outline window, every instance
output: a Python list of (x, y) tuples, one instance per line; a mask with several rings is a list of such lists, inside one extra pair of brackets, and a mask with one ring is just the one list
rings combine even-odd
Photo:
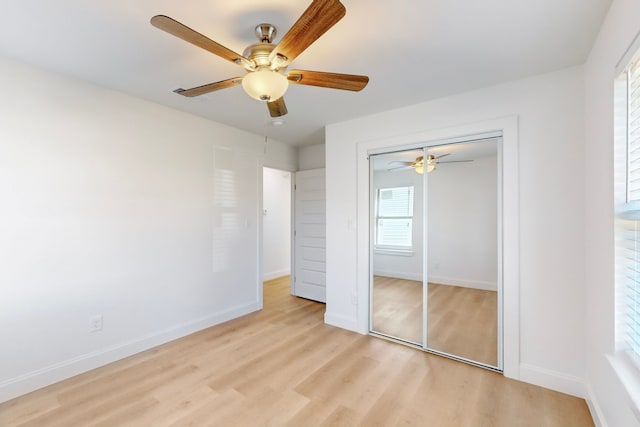
[(616, 349), (628, 355), (636, 367), (640, 368), (640, 59), (637, 54), (617, 79), (615, 89), (615, 202), (616, 218), (615, 223), (616, 287)]
[(414, 186), (407, 186), (405, 187), (381, 188), (377, 190), (376, 228), (375, 245), (377, 249), (406, 250), (412, 250), (413, 209), (414, 201)]

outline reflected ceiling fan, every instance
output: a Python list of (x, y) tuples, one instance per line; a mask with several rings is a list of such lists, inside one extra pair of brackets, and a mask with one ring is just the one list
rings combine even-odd
[(365, 76), (314, 71), (296, 70), (285, 71), (289, 64), (299, 55), (342, 18), (346, 12), (344, 5), (338, 0), (313, 0), (311, 4), (283, 37), (277, 45), (271, 44), (276, 34), (276, 28), (270, 24), (260, 24), (255, 28), (256, 35), (260, 41), (247, 47), (241, 55), (223, 46), (168, 16), (158, 15), (151, 18), (151, 25), (245, 68), (247, 74), (243, 77), (236, 77), (188, 89), (178, 89), (174, 92), (187, 97), (193, 97), (242, 84), (246, 93), (253, 98), (266, 102), (271, 117), (279, 117), (288, 113), (283, 97), (290, 83), (354, 91), (360, 91), (367, 85), (369, 78)]
[(417, 157), (415, 161), (393, 161), (389, 163), (389, 167), (393, 164), (399, 164), (399, 166), (389, 168), (388, 171), (395, 171), (413, 169), (419, 174), (424, 174), (425, 166), (428, 173), (436, 169), (436, 164), (456, 163), (471, 162), (474, 160), (463, 160), (441, 161), (438, 160), (449, 155), (452, 153), (447, 153), (438, 156), (430, 155), (427, 156), (426, 166), (425, 165), (424, 157), (422, 156)]

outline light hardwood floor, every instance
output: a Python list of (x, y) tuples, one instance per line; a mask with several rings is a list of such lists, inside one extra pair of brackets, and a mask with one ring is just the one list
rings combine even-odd
[[(428, 347), (432, 349), (497, 367), (497, 305), (496, 292), (490, 291), (428, 283), (428, 308), (427, 313), (428, 335)], [(422, 282), (379, 276), (375, 276), (373, 290), (373, 330), (385, 334), (415, 343), (421, 344), (423, 315), (422, 310)]]
[(364, 336), (322, 324), (325, 305), (289, 296), (288, 278), (265, 283), (264, 310), (211, 328), (62, 382), (0, 405), (0, 426), (11, 426), (359, 426), (593, 426), (584, 400), (505, 378), (501, 375), (369, 336)]

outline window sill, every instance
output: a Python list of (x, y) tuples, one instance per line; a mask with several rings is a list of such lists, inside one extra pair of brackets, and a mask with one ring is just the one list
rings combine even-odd
[(638, 370), (624, 354), (616, 353), (618, 354), (608, 355), (606, 356), (609, 362), (626, 392), (629, 399), (629, 406), (637, 419), (640, 420), (640, 374)]
[(398, 256), (404, 256), (408, 257), (413, 256), (413, 250), (397, 249), (389, 249), (381, 248), (379, 249), (377, 248), (373, 250), (375, 254), (385, 255)]

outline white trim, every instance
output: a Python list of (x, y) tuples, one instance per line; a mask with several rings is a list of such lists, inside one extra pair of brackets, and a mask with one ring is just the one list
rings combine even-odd
[(517, 115), (503, 120), (502, 161), (502, 270), (502, 303), (503, 365), (504, 376), (515, 379), (520, 379), (520, 255), (519, 250), (520, 246), (519, 177), (519, 155), (518, 122)]
[(114, 362), (155, 347), (227, 321), (259, 310), (258, 302), (235, 307), (218, 313), (194, 320), (137, 338), (124, 342), (116, 344), (76, 357), (3, 381), (0, 385), (0, 403), (4, 402), (25, 394), (71, 377)]
[[(438, 137), (411, 143), (403, 145), (399, 147), (393, 147), (395, 151), (406, 151), (416, 149), (423, 149), (425, 145), (432, 146), (446, 145), (470, 141), (470, 136), (474, 140), (484, 140), (502, 137), (502, 133), (499, 129), (494, 131), (475, 133), (467, 133), (452, 137), (446, 137), (440, 138)], [(379, 154), (386, 154), (390, 152), (389, 147), (378, 147), (368, 150), (368, 154), (372, 155)], [(429, 144), (433, 142), (437, 142), (434, 144)]]
[(291, 221), (290, 240), (291, 247), (290, 254), (290, 294), (295, 296), (295, 292), (296, 252), (296, 230), (295, 226), (296, 222), (296, 211), (295, 207), (296, 201), (296, 173), (295, 171), (291, 173), (291, 195), (290, 204), (291, 212), (290, 217)]
[(640, 421), (640, 382), (638, 379), (638, 369), (633, 362), (623, 352), (611, 355), (606, 355), (607, 359), (622, 386), (622, 387), (626, 394), (629, 408), (636, 418)]
[(587, 398), (586, 384), (583, 378), (554, 371), (528, 364), (522, 363), (520, 367), (520, 380), (532, 384), (567, 394), (585, 399)]
[(371, 251), (370, 245), (369, 178), (369, 167), (368, 156), (376, 151), (398, 150), (423, 147), (430, 144), (439, 145), (441, 141), (448, 141), (466, 136), (488, 135), (494, 137), (502, 133), (503, 218), (503, 265), (503, 364), (502, 368), (505, 376), (514, 379), (520, 379), (520, 303), (519, 258), (519, 190), (518, 117), (514, 115), (465, 125), (436, 129), (427, 129), (420, 133), (363, 141), (357, 144), (357, 221), (357, 264), (356, 284), (358, 303), (356, 318), (349, 321), (357, 325), (346, 329), (361, 331), (369, 331), (369, 258)]
[[(329, 325), (348, 330), (364, 335), (368, 334), (368, 329), (361, 330), (360, 327), (359, 322), (355, 321), (355, 319), (349, 318), (340, 314), (325, 312), (324, 318), (324, 322)], [(364, 308), (367, 309), (367, 307)]]
[[(429, 336), (429, 315), (428, 311), (429, 303), (428, 280), (429, 274), (429, 238), (428, 227), (430, 223), (429, 212), (429, 173), (422, 173), (422, 204), (423, 213), (422, 230), (422, 240), (423, 244), (422, 261), (422, 305), (422, 347), (425, 351), (430, 347)], [(422, 147), (423, 159), (428, 158), (428, 147)]]
[(485, 281), (475, 280), (470, 280), (454, 278), (437, 276), (430, 275), (427, 282), (431, 283), (451, 286), (455, 286), (491, 291), (498, 291), (498, 286), (496, 282)]
[(263, 213), (264, 209), (264, 171), (265, 167), (263, 162), (258, 162), (258, 167), (257, 176), (258, 208), (256, 214), (256, 220), (257, 228), (256, 233), (258, 262), (258, 266), (256, 278), (256, 295), (258, 310), (263, 309), (264, 297), (264, 247), (264, 217)]
[(410, 280), (422, 282), (423, 278), (422, 274), (409, 273), (405, 272), (392, 271), (378, 270), (373, 271), (374, 276), (380, 276), (401, 279), (406, 280)]
[(274, 271), (272, 272), (264, 273), (263, 278), (264, 282), (265, 281), (276, 279), (281, 277), (290, 275), (290, 269), (283, 269), (281, 270)]
[(596, 427), (607, 427), (606, 418), (605, 420), (604, 414), (596, 398), (596, 396), (590, 384), (588, 382), (586, 385), (587, 396), (585, 399), (589, 409), (591, 415), (593, 420)]
[[(468, 288), (491, 291), (497, 291), (497, 283), (495, 282), (471, 280), (443, 277), (438, 277), (432, 275), (428, 277), (428, 283), (452, 286), (456, 286)], [(373, 272), (374, 276), (379, 276), (423, 282), (423, 275), (401, 271), (379, 270), (374, 270)]]
[[(497, 320), (498, 358), (497, 362), (499, 367), (504, 367), (504, 297), (504, 272), (503, 268), (504, 262), (504, 227), (498, 226), (497, 231), (497, 249), (498, 263), (496, 288), (498, 293), (497, 296), (503, 302), (498, 304)], [(497, 176), (497, 198), (496, 202), (497, 216), (497, 224), (503, 226), (504, 210), (503, 212), (504, 195), (503, 187), (504, 185), (503, 158), (504, 160), (503, 149), (504, 143), (501, 137), (497, 142), (497, 163), (498, 167)]]

